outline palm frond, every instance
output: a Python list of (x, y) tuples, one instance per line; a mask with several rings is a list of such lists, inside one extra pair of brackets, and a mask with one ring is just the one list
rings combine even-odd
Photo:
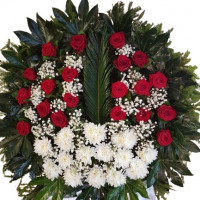
[(86, 56), (85, 58), (86, 62), (84, 66), (83, 77), (84, 75), (84, 94), (86, 109), (86, 113), (89, 119), (94, 123), (98, 123), (103, 124), (107, 120), (109, 116), (111, 100), (110, 95), (110, 75), (112, 70), (112, 66), (109, 61), (108, 48), (108, 36), (105, 31), (102, 35), (90, 31), (88, 35), (88, 44), (86, 50)]

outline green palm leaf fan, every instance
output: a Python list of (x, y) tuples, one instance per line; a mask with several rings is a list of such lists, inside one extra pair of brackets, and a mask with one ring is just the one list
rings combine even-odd
[(84, 80), (84, 91), (85, 105), (86, 109), (85, 111), (87, 115), (91, 122), (98, 124), (104, 124), (108, 120), (110, 111), (111, 104), (110, 89), (110, 77), (112, 69), (112, 65), (109, 61), (109, 57), (108, 52), (109, 52), (108, 45), (108, 40), (109, 36), (105, 33), (107, 32), (103, 30), (103, 34), (89, 31), (88, 36), (88, 44), (86, 50), (86, 54), (83, 74)]

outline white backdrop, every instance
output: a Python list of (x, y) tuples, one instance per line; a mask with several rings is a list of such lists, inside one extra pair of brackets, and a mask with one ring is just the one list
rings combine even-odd
[[(175, 28), (171, 36), (172, 43), (171, 47), (178, 51), (184, 52), (188, 49), (191, 53), (191, 57), (192, 59), (191, 64), (196, 65), (200, 67), (199, 45), (200, 45), (200, 30), (199, 21), (200, 17), (199, 6), (199, 0), (134, 0), (134, 6), (140, 6), (146, 11), (144, 19), (156, 24), (163, 23), (163, 27), (165, 31), (173, 27)], [(34, 19), (37, 11), (44, 19), (50, 19), (50, 15), (52, 15), (52, 7), (56, 7), (64, 11), (66, 0), (8, 0), (0, 2), (0, 49), (4, 46), (9, 37), (13, 42), (18, 43), (18, 40), (13, 31), (19, 30), (28, 31), (26, 20), (27, 17)], [(188, 165), (194, 175), (193, 177), (185, 177), (185, 184), (184, 188), (174, 187), (175, 191), (171, 191), (171, 192), (167, 199), (170, 200), (189, 200), (187, 199), (197, 200), (199, 195), (200, 175), (200, 154), (192, 154), (191, 161)], [(19, 198), (16, 191), (17, 183), (9, 183), (9, 178), (4, 178), (2, 172), (2, 163), (0, 163), (0, 200), (19, 200)], [(112, 4), (116, 3), (118, 0), (90, 0), (90, 6), (92, 7), (98, 3), (101, 12), (104, 12), (111, 8)], [(78, 5), (79, 0), (74, 0), (74, 4)], [(130, 0), (124, 0), (127, 5)], [(198, 74), (200, 74), (200, 68), (198, 70)], [(0, 59), (2, 59), (2, 55), (0, 55)]]

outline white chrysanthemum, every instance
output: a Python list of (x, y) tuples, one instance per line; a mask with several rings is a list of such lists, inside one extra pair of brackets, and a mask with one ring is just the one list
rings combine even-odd
[(86, 138), (90, 143), (95, 145), (96, 144), (100, 144), (100, 142), (104, 140), (106, 136), (106, 132), (105, 125), (96, 125), (93, 123), (86, 123), (84, 126), (84, 133)]
[(89, 172), (87, 179), (87, 181), (89, 184), (90, 185), (96, 188), (100, 188), (100, 187), (105, 185), (106, 180), (105, 175), (102, 170), (103, 169), (101, 169), (98, 167), (93, 167)]
[(157, 157), (158, 151), (156, 149), (150, 148), (145, 148), (140, 151), (137, 151), (137, 155), (141, 158), (141, 160), (148, 164), (152, 163)]
[(43, 136), (43, 131), (41, 125), (37, 124), (39, 125), (33, 126), (31, 128), (31, 132), (37, 137), (41, 136), (42, 134)]
[(54, 179), (58, 178), (59, 174), (63, 173), (62, 172), (61, 168), (54, 163), (49, 159), (45, 161), (43, 165), (45, 176), (46, 174), (47, 178), (53, 181)]
[(147, 164), (140, 159), (138, 158), (134, 158), (131, 163), (130, 168), (126, 169), (126, 173), (129, 178), (136, 180), (138, 179), (142, 179), (146, 177), (149, 172), (148, 171), (147, 166), (148, 168)]
[(138, 139), (136, 134), (131, 130), (127, 130), (124, 132), (118, 133), (113, 135), (111, 139), (113, 144), (117, 145), (115, 146), (119, 148), (131, 149), (136, 145), (137, 141), (137, 139)]
[(126, 168), (130, 166), (129, 165), (132, 159), (133, 159), (133, 155), (131, 151), (129, 150), (118, 150), (118, 151), (115, 155), (114, 160), (115, 158), (115, 165), (118, 167)]
[(101, 144), (97, 146), (96, 151), (96, 158), (101, 161), (108, 162), (112, 160), (113, 158), (113, 152), (110, 146), (111, 145), (105, 144)]
[(61, 150), (65, 151), (69, 151), (73, 149), (74, 145), (73, 147), (73, 142), (74, 134), (69, 127), (64, 127), (66, 128), (63, 128), (60, 130), (55, 138), (55, 142), (61, 149)]
[(126, 176), (124, 174), (123, 175), (121, 171), (115, 171), (117, 170), (113, 168), (109, 170), (108, 170), (106, 175), (106, 179), (109, 184), (114, 187), (117, 187), (126, 183)]
[(132, 149), (137, 143), (138, 138), (135, 132), (132, 131), (134, 130), (128, 130), (124, 132), (125, 147), (127, 149)]
[(49, 138), (45, 138), (39, 139), (37, 137), (34, 143), (34, 149), (35, 153), (36, 153), (41, 156), (43, 157), (47, 156), (52, 152), (52, 148), (50, 140), (47, 139)]
[(83, 146), (79, 148), (76, 152), (76, 158), (77, 160), (82, 162), (86, 164), (92, 164), (91, 156), (92, 158), (95, 154), (94, 149), (88, 146)]
[(66, 169), (64, 174), (64, 178), (66, 185), (71, 185), (69, 186), (76, 187), (82, 185), (82, 180), (81, 182), (82, 177), (81, 176), (77, 171), (75, 168), (69, 168), (67, 169)]
[(71, 165), (73, 164), (73, 159), (72, 155), (69, 154), (64, 152), (61, 152), (58, 156), (57, 161), (59, 162), (59, 166), (63, 169), (65, 169)]

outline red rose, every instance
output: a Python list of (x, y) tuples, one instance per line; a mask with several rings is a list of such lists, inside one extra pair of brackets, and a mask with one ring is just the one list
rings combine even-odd
[(159, 133), (158, 131), (156, 138), (157, 136), (157, 142), (162, 146), (167, 146), (172, 143), (173, 139), (172, 138), (169, 130), (166, 130), (162, 129)]
[(75, 35), (73, 36), (72, 37), (70, 43), (70, 44), (73, 49), (78, 51), (78, 54), (81, 53), (82, 50), (86, 48), (87, 38), (86, 40), (86, 35)]
[(150, 84), (151, 84), (156, 88), (166, 88), (167, 80), (168, 80), (166, 76), (159, 71), (160, 72), (158, 72), (154, 74), (150, 74), (149, 77)]
[(42, 45), (42, 56), (55, 57), (57, 53), (57, 47), (54, 46), (52, 42), (48, 42), (48, 43)]
[(119, 55), (117, 59), (115, 61), (114, 59), (114, 64), (118, 70), (122, 72), (125, 71), (130, 68), (131, 64), (131, 60), (127, 57), (123, 55)]
[(43, 102), (42, 102), (36, 106), (37, 111), (40, 117), (43, 118), (41, 117), (46, 117), (50, 112), (50, 103), (46, 100)]
[(132, 57), (132, 59), (135, 65), (140, 67), (141, 68), (145, 67), (143, 66), (148, 63), (148, 59), (146, 54), (144, 52), (140, 51), (136, 51)]
[(149, 91), (151, 87), (150, 83), (148, 82), (144, 79), (137, 81), (136, 85), (134, 87), (135, 92), (140, 95), (150, 96), (148, 95), (150, 95)]
[(137, 122), (144, 121), (144, 122), (148, 121), (151, 115), (151, 112), (148, 110), (141, 108), (139, 108), (139, 112), (137, 112), (136, 117)]
[(123, 82), (118, 81), (112, 84), (111, 95), (112, 98), (121, 98), (125, 96), (128, 92), (128, 88), (127, 87)]
[(44, 80), (41, 84), (41, 88), (45, 93), (47, 96), (52, 93), (52, 92), (54, 89), (56, 85), (54, 81), (55, 80), (49, 79)]
[(35, 72), (32, 68), (27, 68), (23, 73), (23, 77), (28, 80), (33, 81), (37, 78), (37, 76)]
[(125, 42), (125, 37), (123, 32), (119, 32), (112, 34), (109, 39), (110, 45), (114, 48), (122, 48), (124, 46)]
[(21, 88), (17, 93), (17, 97), (16, 98), (18, 102), (19, 105), (21, 105), (27, 102), (24, 100), (27, 100), (29, 97), (30, 99), (31, 93), (31, 88), (29, 87), (28, 89), (24, 88)]
[(18, 132), (18, 134), (24, 136), (30, 133), (30, 124), (24, 121), (21, 121), (17, 123), (16, 128)]
[(157, 114), (159, 118), (165, 121), (169, 121), (173, 120), (176, 116), (176, 113), (177, 115), (175, 108), (174, 110), (171, 106), (163, 105), (161, 106), (157, 109)]
[(72, 108), (76, 107), (79, 101), (79, 98), (75, 96), (71, 95), (73, 94), (67, 93), (66, 93), (63, 98), (63, 101), (66, 102), (68, 108)]
[(62, 128), (66, 127), (68, 123), (68, 121), (64, 113), (65, 112), (59, 111), (52, 113), (51, 116), (50, 115), (53, 125), (61, 128)]
[(122, 110), (120, 106), (116, 106), (113, 108), (112, 109), (110, 113), (110, 116), (114, 121), (125, 120), (126, 116), (126, 113), (123, 111)]
[(65, 67), (63, 71), (62, 72), (62, 76), (63, 80), (67, 81), (65, 82), (70, 82), (74, 80), (74, 78), (78, 77), (78, 72), (75, 68), (69, 67)]

